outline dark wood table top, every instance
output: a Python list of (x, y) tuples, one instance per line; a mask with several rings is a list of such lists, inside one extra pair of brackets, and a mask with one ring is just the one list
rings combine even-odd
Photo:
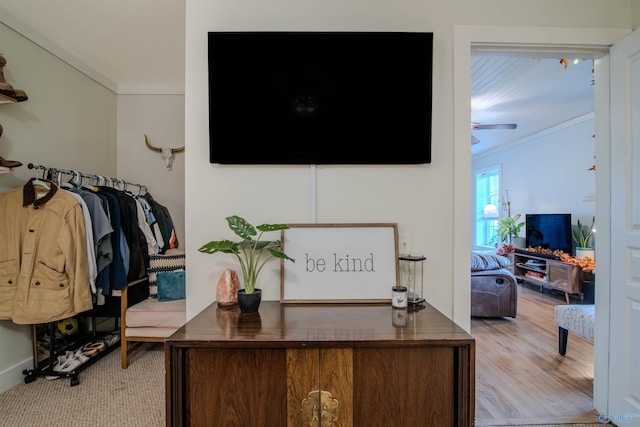
[(202, 311), (166, 340), (169, 346), (212, 347), (319, 347), (340, 346), (359, 347), (387, 345), (401, 346), (430, 345), (468, 345), (475, 339), (428, 303), (420, 310), (394, 308), (389, 304), (314, 303), (304, 304), (281, 303), (277, 301), (262, 301), (259, 312), (252, 314), (241, 314), (237, 306), (230, 308), (218, 307), (215, 302)]

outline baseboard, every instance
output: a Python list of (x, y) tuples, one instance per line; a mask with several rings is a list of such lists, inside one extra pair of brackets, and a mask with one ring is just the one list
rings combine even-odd
[(0, 393), (4, 392), (23, 382), (24, 380), (24, 376), (23, 371), (27, 369), (33, 369), (33, 358), (29, 357), (23, 361), (6, 369), (0, 373)]

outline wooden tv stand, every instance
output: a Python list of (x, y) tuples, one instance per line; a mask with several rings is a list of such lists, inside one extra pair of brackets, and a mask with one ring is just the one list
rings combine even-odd
[(391, 304), (284, 304), (274, 301), (263, 301), (258, 314), (240, 314), (239, 310), (219, 308), (213, 303), (167, 339), (165, 346), (166, 378), (167, 426), (207, 425), (278, 426), (332, 426), (337, 427), (366, 426), (473, 426), (475, 402), (475, 341), (472, 337), (430, 305), (416, 312), (392, 308)]
[(510, 254), (513, 267), (513, 272), (516, 277), (528, 283), (539, 285), (541, 291), (546, 287), (565, 292), (566, 303), (569, 303), (569, 294), (581, 294), (581, 270), (578, 266), (557, 260), (526, 254), (514, 252)]

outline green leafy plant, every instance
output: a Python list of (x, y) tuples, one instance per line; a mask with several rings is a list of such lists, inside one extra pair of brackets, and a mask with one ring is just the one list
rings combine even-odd
[(295, 260), (286, 255), (282, 250), (282, 246), (280, 240), (270, 241), (261, 241), (263, 233), (282, 230), (290, 228), (285, 224), (263, 224), (255, 227), (241, 217), (234, 215), (226, 218), (229, 227), (235, 234), (244, 240), (237, 242), (226, 240), (211, 241), (198, 249), (202, 253), (214, 254), (218, 252), (235, 255), (240, 263), (244, 280), (245, 293), (250, 294), (254, 293), (258, 276), (264, 265), (272, 259), (282, 259), (295, 262)]
[(517, 237), (521, 230), (525, 224), (524, 220), (523, 222), (517, 223), (521, 216), (521, 214), (517, 214), (512, 217), (506, 217), (498, 221), (498, 228), (497, 233), (500, 237), (502, 242), (511, 241), (511, 237)]
[(573, 239), (576, 243), (577, 247), (582, 248), (588, 248), (592, 236), (595, 223), (595, 216), (593, 216), (591, 225), (586, 230), (585, 228), (579, 219), (578, 219), (576, 227), (572, 229), (572, 235)]

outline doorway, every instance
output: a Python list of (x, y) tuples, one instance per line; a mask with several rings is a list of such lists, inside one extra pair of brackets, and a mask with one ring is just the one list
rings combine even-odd
[[(589, 171), (595, 153), (593, 104), (594, 100), (592, 58), (581, 57), (576, 62), (569, 52), (559, 52), (557, 57), (540, 58), (531, 52), (505, 54), (482, 52), (476, 56), (472, 50), (472, 110), (471, 121), (476, 124), (492, 117), (497, 124), (517, 123), (518, 129), (492, 129), (471, 132), (481, 142), (471, 145), (473, 179), (492, 165), (499, 171), (500, 197), (491, 200), (498, 208), (500, 218), (520, 216), (519, 221), (524, 221), (527, 213), (569, 213), (573, 222), (595, 214), (595, 200), (584, 201), (588, 193), (595, 193), (595, 171)], [(593, 346), (572, 340), (573, 350), (565, 359), (557, 356), (557, 328), (553, 323), (553, 306), (564, 303), (564, 295), (529, 283), (518, 284), (518, 312), (515, 318), (491, 319), (472, 319), (472, 333), (478, 336), (477, 350), (479, 369), (476, 383), (479, 390), (487, 389), (477, 395), (476, 408), (479, 423), (497, 422), (528, 423), (535, 419), (557, 422), (570, 418), (584, 422), (598, 422), (598, 414), (593, 409), (593, 387), (588, 379), (593, 378)], [(541, 403), (548, 395), (544, 383), (557, 383), (572, 403), (559, 412), (539, 404), (525, 412), (520, 404), (503, 411), (488, 398), (506, 401), (518, 395), (528, 395), (529, 401)], [(511, 363), (503, 366), (508, 377), (500, 380), (505, 387), (493, 388), (486, 386), (495, 380), (485, 367), (500, 363), (504, 356), (495, 351), (494, 341), (509, 341)], [(478, 239), (482, 234), (474, 231), (489, 221), (483, 217), (478, 195), (474, 195), (471, 202), (476, 216), (472, 238)], [(577, 352), (591, 352), (572, 365), (569, 361)], [(517, 381), (508, 373), (510, 364), (521, 366), (516, 371)], [(509, 200), (509, 215), (504, 205), (493, 200)], [(530, 364), (533, 351), (542, 363)], [(535, 349), (527, 346), (528, 341), (539, 342)], [(530, 322), (533, 315), (539, 318), (539, 323)], [(487, 337), (487, 331), (493, 331), (497, 337)], [(572, 303), (579, 303), (581, 299), (572, 296)], [(543, 159), (544, 164), (537, 163), (535, 159)], [(475, 250), (480, 242), (473, 240)], [(569, 237), (569, 250), (571, 254), (571, 237)], [(475, 108), (484, 109), (479, 115)], [(477, 147), (488, 144), (480, 151)], [(532, 297), (538, 300), (531, 305)]]
[[(612, 32), (595, 29), (538, 28), (462, 26), (454, 28), (454, 160), (456, 173), (454, 179), (454, 219), (459, 226), (454, 229), (454, 297), (456, 304), (454, 311), (454, 320), (464, 328), (470, 329), (469, 303), (470, 299), (469, 280), (469, 263), (471, 224), (471, 153), (469, 149), (470, 133), (469, 120), (471, 116), (469, 100), (471, 96), (469, 71), (471, 48), (474, 43), (491, 44), (495, 45), (504, 44), (527, 46), (563, 46), (568, 50), (579, 49), (584, 46), (598, 46), (602, 48), (608, 48), (626, 35), (627, 31)], [(594, 407), (601, 413), (606, 412), (607, 406), (609, 370), (606, 362), (609, 349), (608, 342), (595, 342)], [(599, 129), (603, 130), (601, 136), (598, 140), (597, 155), (605, 155), (610, 145), (609, 136), (608, 85), (596, 85), (596, 120)], [(602, 189), (596, 202), (599, 218), (608, 223), (611, 211), (604, 201), (609, 199), (610, 190), (608, 186), (596, 183), (597, 188)], [(608, 80), (608, 57), (604, 57), (596, 63), (596, 77), (601, 69)], [(610, 250), (608, 245), (599, 248), (604, 257), (608, 257)], [(598, 271), (606, 277), (611, 276), (607, 265)], [(597, 329), (600, 322), (607, 323), (605, 330), (608, 330), (608, 320), (604, 316), (598, 320)], [(598, 183), (608, 174), (608, 170), (597, 176)], [(608, 292), (608, 284), (604, 284), (599, 292)]]

